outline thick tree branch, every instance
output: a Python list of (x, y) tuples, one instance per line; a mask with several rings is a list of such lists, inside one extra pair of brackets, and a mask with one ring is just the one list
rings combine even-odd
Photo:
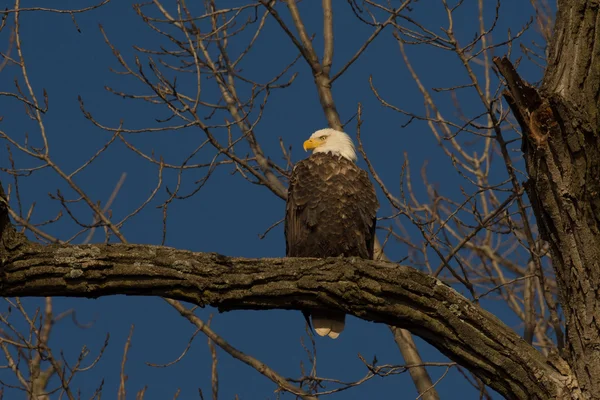
[(22, 241), (18, 245), (1, 249), (0, 296), (67, 296), (92, 298), (116, 294), (161, 296), (190, 302), (202, 306), (211, 305), (222, 311), (241, 309), (277, 309), (336, 308), (363, 319), (409, 329), (470, 370), (497, 391), (510, 398), (553, 398), (564, 384), (564, 378), (545, 362), (544, 357), (491, 314), (483, 310), (437, 279), (411, 268), (384, 262), (340, 258), (326, 259), (249, 259), (228, 257), (212, 253), (196, 253), (164, 247), (141, 245), (91, 245), (75, 246), (57, 245), (43, 246)]

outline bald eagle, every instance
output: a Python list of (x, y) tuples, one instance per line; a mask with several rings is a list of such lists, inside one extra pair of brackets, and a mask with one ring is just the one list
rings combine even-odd
[[(304, 144), (305, 151), (313, 150), (313, 154), (295, 165), (293, 169), (288, 190), (285, 221), (286, 255), (290, 257), (358, 257), (366, 259), (373, 259), (376, 221), (376, 213), (379, 206), (375, 191), (367, 173), (355, 164), (357, 158), (353, 142), (346, 133), (332, 129), (322, 129), (312, 134)], [(314, 330), (319, 336), (328, 336), (334, 339), (338, 337), (345, 325), (345, 313), (325, 310), (305, 310), (305, 317), (311, 316)]]

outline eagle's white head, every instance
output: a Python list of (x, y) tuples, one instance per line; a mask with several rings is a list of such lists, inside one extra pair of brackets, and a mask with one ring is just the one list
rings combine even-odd
[(313, 150), (313, 153), (329, 153), (341, 156), (353, 162), (357, 161), (357, 158), (354, 145), (351, 138), (346, 133), (328, 128), (319, 130), (313, 133), (309, 139), (305, 141), (303, 146), (305, 151)]

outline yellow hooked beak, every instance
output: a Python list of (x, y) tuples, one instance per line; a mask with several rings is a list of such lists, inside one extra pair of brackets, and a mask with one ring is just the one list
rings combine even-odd
[(316, 148), (323, 143), (321, 141), (317, 139), (311, 139), (313, 138), (306, 140), (303, 145), (304, 150), (306, 151), (311, 150)]

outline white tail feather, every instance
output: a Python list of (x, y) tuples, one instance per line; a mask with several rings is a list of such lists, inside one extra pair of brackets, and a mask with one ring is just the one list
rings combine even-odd
[(315, 331), (319, 336), (328, 336), (333, 339), (337, 338), (343, 330), (345, 326), (345, 314), (336, 312), (322, 311), (313, 311), (311, 313), (312, 324)]

